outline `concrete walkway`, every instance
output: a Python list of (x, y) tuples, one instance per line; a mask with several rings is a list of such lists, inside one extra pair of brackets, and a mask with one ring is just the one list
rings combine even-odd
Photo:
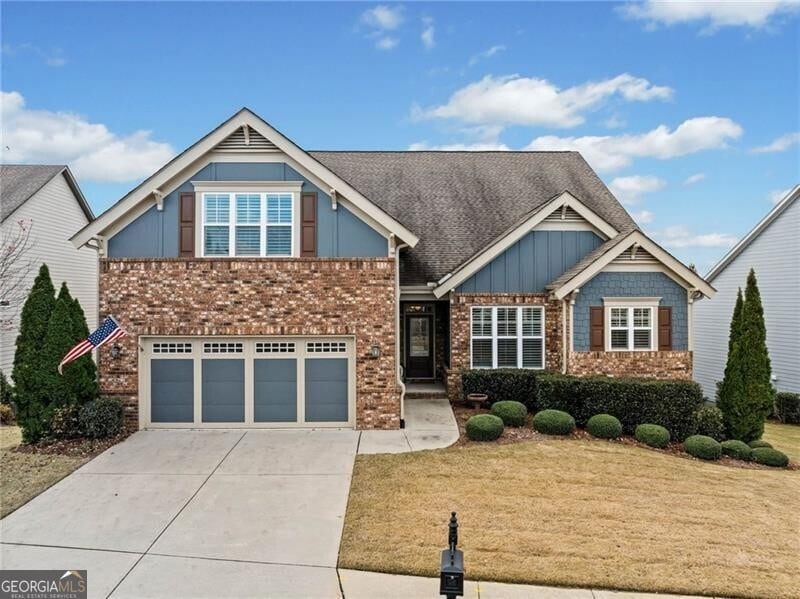
[(458, 440), (459, 430), (448, 399), (405, 399), (405, 429), (390, 431), (362, 431), (358, 450), (358, 454), (399, 453), (447, 447)]

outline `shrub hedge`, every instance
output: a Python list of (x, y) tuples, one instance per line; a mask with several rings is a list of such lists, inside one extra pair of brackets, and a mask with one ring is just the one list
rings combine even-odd
[(786, 467), (789, 462), (788, 456), (782, 452), (769, 447), (759, 447), (752, 450), (752, 460), (760, 464), (775, 467)]
[(800, 424), (800, 394), (787, 392), (779, 392), (776, 394), (775, 407), (775, 415), (782, 423), (791, 424)]
[(635, 428), (635, 438), (639, 441), (651, 447), (663, 449), (670, 443), (670, 434), (668, 430), (662, 426), (654, 424), (641, 424)]
[(578, 377), (556, 374), (544, 374), (537, 377), (537, 409), (556, 409), (566, 411), (573, 415), (578, 425), (584, 426), (592, 415), (602, 413), (613, 415), (621, 421), (625, 433), (632, 434), (639, 423), (652, 423), (661, 425), (668, 429), (672, 437), (681, 441), (694, 432), (695, 424), (695, 411), (703, 402), (702, 390), (697, 383), (690, 381), (666, 381), (647, 379), (595, 377)]
[(466, 431), (467, 435), (471, 440), (478, 441), (491, 441), (495, 440), (501, 436), (504, 428), (503, 421), (497, 416), (490, 414), (481, 414), (470, 417), (466, 424)]
[(555, 435), (567, 435), (574, 431), (576, 427), (575, 419), (569, 414), (560, 410), (546, 409), (535, 414), (533, 418), (533, 429), (544, 434)]
[(752, 440), (748, 445), (753, 449), (762, 448), (772, 448), (772, 445), (768, 442), (762, 439)]
[(752, 459), (752, 454), (753, 450), (744, 442), (737, 440), (729, 440), (721, 442), (721, 448), (723, 454), (739, 460), (748, 461)]
[(67, 439), (77, 437), (81, 435), (81, 430), (79, 417), (80, 413), (80, 407), (76, 404), (71, 404), (59, 408), (55, 408), (52, 414), (49, 425), (49, 436), (55, 439)]
[(713, 438), (718, 441), (724, 440), (725, 436), (725, 426), (722, 412), (717, 406), (707, 405), (699, 408), (695, 413), (695, 434), (708, 436)]
[(587, 423), (587, 429), (589, 433), (595, 437), (606, 439), (618, 439), (622, 434), (622, 423), (615, 417), (608, 414), (599, 414), (591, 417)]
[(491, 408), (491, 413), (500, 418), (506, 426), (516, 427), (523, 426), (528, 412), (526, 406), (520, 402), (505, 400), (494, 403)]
[(482, 369), (465, 370), (462, 374), (462, 382), (464, 398), (471, 393), (483, 393), (487, 395), (490, 404), (500, 401), (506, 400), (519, 402), (523, 404), (530, 410), (534, 410), (537, 393), (537, 374), (533, 371), (525, 369), (498, 369), (494, 370)]
[(122, 403), (118, 400), (113, 398), (102, 398), (88, 402), (80, 408), (79, 420), (81, 432), (88, 438), (103, 438), (115, 435), (121, 432), (124, 424)]
[(686, 452), (695, 457), (706, 460), (715, 460), (721, 458), (722, 450), (720, 443), (708, 436), (702, 435), (692, 435), (685, 440), (684, 447)]

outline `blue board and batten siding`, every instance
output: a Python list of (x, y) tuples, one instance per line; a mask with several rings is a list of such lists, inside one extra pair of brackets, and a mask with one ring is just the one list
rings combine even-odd
[(603, 243), (602, 239), (591, 231), (531, 231), (459, 286), (456, 292), (463, 293), (541, 293), (545, 291), (545, 286), (575, 264), (587, 254)]
[(659, 306), (672, 308), (672, 349), (678, 351), (688, 350), (688, 305), (686, 289), (662, 272), (601, 272), (581, 287), (576, 300), (573, 313), (574, 333), (573, 342), (575, 352), (587, 352), (590, 346), (589, 332), (590, 307), (603, 306), (603, 297), (661, 297)]
[(303, 181), (303, 192), (317, 192), (317, 257), (382, 257), (388, 254), (387, 239), (339, 203), (336, 211), (332, 209), (330, 196), (311, 183), (285, 163), (211, 163), (202, 169), (164, 198), (164, 209), (160, 212), (153, 206), (108, 240), (108, 256), (112, 258), (133, 257), (179, 257), (179, 193), (194, 191), (191, 181)]

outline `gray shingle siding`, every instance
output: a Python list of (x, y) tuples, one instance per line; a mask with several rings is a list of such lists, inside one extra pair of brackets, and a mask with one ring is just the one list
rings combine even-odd
[(459, 286), (457, 291), (466, 293), (483, 292), (517, 292), (540, 293), (545, 291), (545, 285), (561, 274), (602, 243), (600, 237), (590, 231), (531, 231)]
[(589, 318), (591, 306), (603, 306), (603, 297), (661, 297), (660, 306), (671, 306), (673, 319), (672, 336), (674, 350), (688, 350), (688, 303), (686, 290), (666, 275), (659, 272), (601, 272), (581, 288), (576, 300), (573, 316), (574, 329), (574, 351), (589, 351)]

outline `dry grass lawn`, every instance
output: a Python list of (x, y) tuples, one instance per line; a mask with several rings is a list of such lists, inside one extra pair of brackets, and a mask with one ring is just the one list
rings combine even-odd
[(451, 510), (458, 512), (468, 578), (510, 582), (729, 596), (786, 598), (800, 596), (800, 471), (745, 469), (681, 458), (641, 448), (603, 441), (553, 440), (505, 445), (481, 445), (399, 455), (357, 456), (340, 554), (340, 567), (429, 576), (438, 576), (439, 551), (447, 544), (446, 525)]
[(0, 519), (5, 516), (48, 488), (87, 461), (86, 457), (75, 457), (52, 454), (25, 453), (10, 451), (21, 442), (20, 429), (15, 426), (1, 426), (0, 431)]
[(777, 449), (787, 454), (793, 462), (800, 462), (800, 425), (796, 425), (782, 424), (774, 422), (766, 422), (763, 439), (771, 443)]

